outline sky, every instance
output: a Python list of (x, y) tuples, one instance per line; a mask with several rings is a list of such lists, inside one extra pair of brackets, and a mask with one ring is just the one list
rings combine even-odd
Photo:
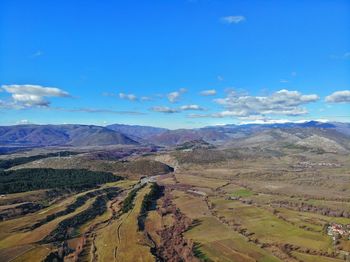
[(156, 126), (170, 128), (196, 128), (210, 125), (315, 120), (350, 122), (350, 2), (346, 0), (288, 0), (280, 1), (265, 0), (154, 0), (150, 1), (92, 0), (59, 1), (25, 0), (1, 0), (0, 8), (0, 125), (31, 124), (62, 124), (71, 123), (105, 125), (117, 123)]

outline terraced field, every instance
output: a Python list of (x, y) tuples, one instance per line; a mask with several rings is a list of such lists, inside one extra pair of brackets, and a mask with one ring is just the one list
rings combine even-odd
[[(39, 261), (45, 258), (49, 253), (54, 252), (59, 242), (49, 242), (44, 239), (58, 228), (59, 224), (69, 219), (73, 219), (80, 214), (87, 212), (97, 198), (109, 192), (118, 192), (119, 189), (127, 189), (132, 182), (127, 183), (123, 182), (117, 183), (110, 185), (106, 185), (101, 189), (96, 189), (83, 192), (76, 194), (70, 195), (66, 198), (46, 208), (19, 218), (4, 221), (0, 223), (1, 234), (0, 235), (0, 253), (1, 261), (10, 261), (14, 260), (23, 261), (29, 261), (29, 257), (33, 261)], [(77, 227), (72, 227), (69, 231), (74, 230), (73, 235), (73, 239), (81, 237), (88, 231), (91, 226), (109, 218), (111, 214), (103, 211), (103, 215), (99, 215), (95, 218), (88, 219), (87, 222)], [(84, 197), (84, 201), (77, 202), (81, 198)], [(72, 239), (70, 236), (67, 240)]]
[[(326, 181), (330, 176), (339, 177), (343, 169), (318, 168), (320, 176), (315, 178), (314, 174), (304, 173), (291, 173), (290, 167), (295, 160), (286, 159), (276, 166), (269, 159), (264, 163), (260, 161), (253, 161), (247, 170), (243, 162), (227, 163), (218, 168), (216, 164), (185, 166), (174, 174), (173, 178), (167, 177), (158, 181), (170, 188), (176, 206), (188, 217), (192, 220), (192, 224), (184, 234), (185, 238), (194, 242), (194, 254), (202, 261), (327, 261), (343, 261), (348, 255), (350, 241), (345, 237), (335, 241), (327, 233), (327, 225), (334, 223), (346, 225), (350, 224), (348, 200), (346, 195), (328, 193)], [(343, 187), (349, 189), (349, 184), (344, 181)], [(290, 173), (287, 181), (283, 181), (286, 177), (285, 172)], [(318, 192), (314, 191), (314, 185), (318, 185)], [(289, 190), (292, 183), (295, 190)], [(309, 180), (313, 183), (300, 182)], [(327, 178), (324, 172), (329, 172)], [(270, 188), (266, 190), (269, 182)], [(266, 167), (271, 164), (271, 168)]]
[[(84, 187), (68, 188), (60, 180), (58, 184), (62, 189), (44, 188), (37, 182), (38, 190), (5, 194), (0, 200), (0, 213), (4, 219), (0, 223), (0, 261), (119, 261), (191, 261), (275, 262), (279, 261), (294, 262), (334, 262), (348, 260), (350, 249), (349, 235), (330, 235), (329, 227), (350, 224), (349, 184), (347, 171), (350, 165), (343, 157), (337, 158), (336, 168), (320, 165), (311, 172), (309, 167), (305, 168), (298, 161), (305, 158), (300, 152), (294, 156), (275, 158), (266, 157), (251, 159), (251, 163), (238, 159), (219, 162), (197, 163), (198, 159), (186, 159), (190, 154), (175, 160), (182, 152), (178, 150), (147, 157), (141, 161), (136, 158), (138, 170), (140, 163), (153, 163), (154, 159), (166, 161), (158, 166), (171, 163), (176, 164), (176, 171), (154, 176), (146, 177), (143, 173), (124, 176), (123, 180), (115, 181), (115, 174), (97, 171), (108, 179), (101, 181), (90, 175), (94, 179), (91, 186), (79, 175), (75, 184)], [(310, 155), (310, 161), (324, 161), (335, 156)], [(327, 183), (332, 178), (343, 181), (329, 191)], [(25, 190), (17, 182), (9, 190)], [(127, 165), (131, 167), (133, 159)]]

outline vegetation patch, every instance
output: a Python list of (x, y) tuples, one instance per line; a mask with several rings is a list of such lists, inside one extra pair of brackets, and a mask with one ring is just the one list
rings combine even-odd
[(253, 192), (248, 189), (239, 189), (235, 191), (230, 195), (237, 197), (249, 197), (255, 194), (253, 193), (255, 192)]
[(132, 209), (134, 205), (134, 200), (137, 194), (138, 190), (140, 190), (143, 186), (139, 187), (137, 187), (130, 191), (128, 195), (123, 202), (123, 204), (121, 208), (121, 213), (126, 213)]
[(60, 152), (51, 153), (45, 154), (37, 155), (25, 157), (20, 157), (12, 159), (0, 160), (0, 169), (7, 169), (15, 166), (25, 164), (34, 161), (46, 158), (53, 157), (64, 157), (80, 154), (76, 152), (66, 151), (62, 151)]
[(41, 189), (59, 188), (66, 189), (81, 190), (95, 187), (108, 182), (114, 182), (123, 179), (122, 177), (116, 176), (109, 172), (96, 171), (92, 171), (81, 169), (50, 169), (46, 168), (40, 169), (24, 169), (5, 171), (0, 171), (0, 193), (5, 194), (29, 191)]
[(201, 249), (200, 249), (202, 245), (200, 243), (196, 242), (195, 242), (193, 246), (193, 250), (194, 256), (198, 258), (199, 260), (200, 258), (200, 261), (207, 262), (211, 262), (214, 260), (212, 260), (204, 253), (203, 253)]
[(49, 222), (57, 218), (58, 217), (66, 215), (73, 212), (78, 208), (84, 205), (86, 202), (88, 200), (99, 195), (109, 193), (117, 193), (119, 192), (119, 188), (115, 187), (110, 187), (112, 188), (101, 189), (90, 192), (76, 198), (76, 199), (73, 203), (69, 205), (63, 210), (49, 215), (45, 218), (39, 221), (29, 228), (32, 230), (39, 227), (44, 224)]
[(138, 226), (139, 230), (144, 230), (144, 226), (148, 213), (148, 211), (155, 210), (156, 206), (156, 201), (163, 195), (164, 187), (160, 186), (156, 183), (152, 183), (150, 193), (146, 194), (142, 202), (141, 207), (140, 213), (137, 219), (138, 221)]
[(43, 205), (36, 203), (29, 202), (27, 203), (20, 204), (12, 208), (5, 209), (0, 211), (0, 221), (3, 220), (16, 217), (23, 216), (30, 213), (33, 213), (43, 208)]
[(118, 195), (118, 192), (110, 192), (103, 195), (97, 196), (95, 200), (91, 206), (87, 209), (72, 217), (64, 220), (59, 223), (55, 230), (52, 231), (49, 235), (44, 238), (43, 242), (46, 243), (52, 242), (61, 241), (71, 238), (76, 233), (75, 229), (87, 222), (102, 214), (106, 211), (107, 207), (106, 205), (108, 201), (112, 199)]

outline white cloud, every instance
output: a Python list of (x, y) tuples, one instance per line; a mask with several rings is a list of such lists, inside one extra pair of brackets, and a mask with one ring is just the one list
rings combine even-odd
[(337, 91), (333, 93), (325, 98), (325, 101), (331, 103), (350, 103), (350, 90), (345, 90), (341, 91)]
[(71, 112), (75, 112), (92, 113), (97, 113), (108, 114), (127, 115), (145, 115), (146, 113), (135, 111), (119, 111), (111, 109), (105, 109), (87, 108), (76, 108), (72, 109), (62, 108), (54, 108), (55, 110)]
[(154, 106), (156, 107), (152, 107), (151, 110), (155, 112), (168, 113), (176, 113), (180, 111), (177, 109), (171, 108), (164, 106)]
[(195, 104), (192, 104), (188, 105), (184, 105), (177, 108), (172, 108), (165, 106), (156, 106), (151, 108), (150, 110), (155, 112), (166, 113), (178, 113), (184, 111), (201, 111), (205, 109), (200, 106)]
[(113, 97), (119, 96), (117, 94), (109, 92), (104, 92), (103, 91), (102, 96)]
[(187, 117), (192, 118), (208, 118), (213, 117), (212, 114), (190, 114), (188, 115), (187, 116)]
[(168, 100), (172, 103), (174, 103), (178, 102), (182, 94), (187, 92), (187, 89), (183, 88), (182, 88), (177, 91), (172, 92), (168, 94), (167, 95)]
[[(310, 121), (312, 120), (304, 120), (306, 119), (301, 120), (297, 120), (281, 119), (271, 119), (266, 118), (262, 119), (259, 119), (251, 121), (243, 121), (239, 123), (239, 125), (254, 124), (277, 124), (294, 123), (305, 123)], [(325, 123), (330, 121), (326, 119), (316, 119), (318, 120), (313, 120), (315, 121)]]
[(288, 83), (289, 81), (285, 79), (282, 79), (281, 78), (280, 83)]
[(18, 108), (35, 107), (35, 106), (42, 107), (47, 107), (50, 105), (50, 101), (45, 98), (50, 97), (70, 97), (69, 93), (58, 88), (52, 87), (45, 87), (38, 85), (25, 85), (2, 85), (2, 89), (11, 94), (12, 102), (7, 104), (14, 108)]
[(346, 52), (340, 55), (331, 55), (330, 58), (335, 59), (340, 59), (345, 60), (350, 59), (350, 52)]
[(122, 99), (128, 100), (131, 101), (137, 101), (138, 99), (136, 95), (132, 94), (119, 93), (119, 97)]
[(223, 81), (225, 79), (220, 75), (218, 75), (217, 78), (218, 81)]
[(217, 103), (225, 107), (226, 111), (221, 112), (211, 115), (214, 117), (226, 117), (230, 116), (243, 117), (254, 115), (266, 115), (270, 114), (289, 115), (293, 116), (297, 115), (308, 114), (307, 110), (301, 106), (319, 100), (318, 96), (314, 94), (308, 95), (304, 95), (297, 91), (291, 91), (285, 89), (278, 91), (269, 96), (258, 96), (240, 95), (232, 91), (228, 93), (227, 97), (213, 100)]
[(150, 96), (143, 96), (139, 98), (136, 95), (132, 94), (121, 93), (117, 94), (109, 92), (104, 92), (103, 91), (102, 96), (115, 97), (119, 97), (119, 98), (131, 101), (136, 101), (140, 100), (142, 102), (152, 101), (154, 99)]
[(204, 90), (199, 93), (203, 96), (212, 96), (217, 94), (215, 93), (217, 93), (215, 89), (210, 89), (212, 90)]
[(350, 59), (350, 52), (346, 52), (345, 54), (344, 52), (343, 58), (346, 59)]
[(31, 123), (29, 120), (25, 119), (17, 121), (16, 125), (17, 124), (22, 125), (28, 124), (32, 124)]
[(194, 104), (190, 105), (184, 105), (179, 108), (184, 111), (191, 110), (197, 110), (201, 111), (199, 110), (204, 110), (203, 108), (198, 105)]
[(227, 16), (223, 17), (220, 19), (223, 23), (230, 24), (237, 24), (241, 22), (243, 22), (247, 19), (243, 16), (239, 15), (235, 16)]
[(143, 96), (139, 99), (142, 101), (152, 101), (153, 100), (152, 97), (144, 96)]
[(40, 50), (37, 51), (31, 55), (31, 58), (35, 58), (43, 55), (43, 52)]

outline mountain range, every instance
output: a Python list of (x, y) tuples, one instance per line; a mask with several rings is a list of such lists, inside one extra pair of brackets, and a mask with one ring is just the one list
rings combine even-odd
[(126, 145), (150, 144), (161, 146), (178, 146), (190, 141), (204, 141), (213, 145), (249, 147), (255, 146), (268, 147), (276, 143), (301, 147), (321, 148), (325, 151), (350, 152), (350, 123), (328, 122), (309, 121), (300, 123), (266, 124), (229, 125), (215, 126), (193, 129), (182, 129), (172, 130), (161, 128), (147, 126), (114, 124), (105, 127), (90, 125), (24, 125), (4, 126), (0, 127), (0, 146), (30, 146), (34, 147), (55, 146), (74, 146), (78, 147), (85, 146)]
[(98, 146), (117, 144), (138, 144), (136, 141), (123, 134), (101, 126), (85, 125), (17, 125), (15, 126), (4, 126), (0, 127), (0, 145), (25, 146), (59, 146), (63, 145), (68, 146), (93, 146), (100, 145)]

